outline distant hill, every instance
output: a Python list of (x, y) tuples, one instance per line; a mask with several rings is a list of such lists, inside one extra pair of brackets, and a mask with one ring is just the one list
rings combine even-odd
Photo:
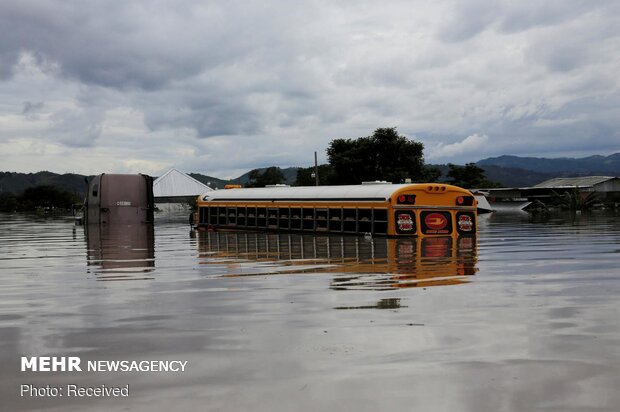
[[(484, 170), (487, 180), (500, 183), (505, 187), (523, 187), (532, 186), (557, 176), (555, 174), (535, 172), (530, 170), (508, 167), (503, 167), (492, 165), (485, 166), (478, 164), (478, 166)], [(438, 168), (442, 174), (439, 180), (442, 182), (449, 182), (447, 175), (450, 167), (446, 164), (441, 164), (439, 165), (428, 165), (430, 166)]]
[[(85, 178), (89, 179), (93, 177), (76, 174), (58, 174), (46, 171), (34, 173), (0, 172), (0, 193), (7, 193), (20, 194), (28, 188), (43, 185), (47, 185), (67, 190), (80, 196), (83, 196), (86, 187)], [(235, 179), (227, 180), (197, 173), (188, 173), (188, 175), (201, 182), (208, 185), (213, 188), (223, 189), (226, 184), (239, 184), (243, 185), (249, 181), (249, 171)], [(286, 178), (286, 184), (292, 185), (296, 180), (298, 168), (294, 167), (280, 169)], [(262, 168), (261, 172), (267, 168)]]
[(58, 174), (46, 171), (42, 171), (35, 173), (30, 173), (0, 172), (0, 193), (10, 193), (19, 194), (31, 187), (46, 185), (61, 188), (77, 195), (82, 196), (85, 190), (85, 178), (89, 179), (93, 176), (87, 176), (76, 174)]
[(484, 159), (477, 162), (480, 167), (495, 166), (506, 168), (512, 168), (521, 169), (546, 174), (552, 174), (552, 177), (595, 175), (607, 175), (620, 176), (620, 153), (616, 153), (609, 156), (601, 156), (599, 155), (582, 158), (548, 158), (526, 157), (510, 156), (506, 155), (497, 157)]
[(557, 175), (552, 173), (544, 173), (517, 168), (489, 165), (487, 166), (479, 166), (484, 170), (487, 179), (494, 182), (500, 182), (505, 187), (527, 187), (532, 186), (552, 178), (557, 177)]

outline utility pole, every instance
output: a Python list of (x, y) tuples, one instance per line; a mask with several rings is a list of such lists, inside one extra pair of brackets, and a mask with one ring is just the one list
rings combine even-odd
[(314, 159), (315, 163), (314, 167), (315, 181), (315, 186), (319, 186), (319, 181), (318, 166), (317, 157), (317, 153), (315, 150), (314, 155)]

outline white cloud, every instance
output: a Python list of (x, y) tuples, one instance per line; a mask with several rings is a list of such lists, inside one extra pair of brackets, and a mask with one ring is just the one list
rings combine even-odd
[(460, 157), (471, 157), (472, 154), (483, 153), (489, 150), (485, 147), (489, 144), (489, 138), (485, 135), (473, 134), (458, 142), (448, 144), (440, 143), (431, 149), (428, 156), (429, 160), (450, 159), (457, 159)]

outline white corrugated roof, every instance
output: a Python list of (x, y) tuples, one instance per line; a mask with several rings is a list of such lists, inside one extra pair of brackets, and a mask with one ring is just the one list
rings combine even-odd
[(212, 190), (210, 187), (183, 173), (173, 168), (158, 178), (153, 183), (153, 193), (155, 198), (162, 197), (177, 197), (196, 196)]
[[(335, 198), (346, 199), (374, 198), (386, 200), (391, 197), (393, 193), (400, 189), (408, 186), (413, 187), (417, 186), (422, 187), (426, 185), (406, 184), (373, 184), (371, 185), (316, 186), (286, 187), (248, 188), (221, 190), (213, 191), (204, 194), (203, 200), (250, 199), (325, 199)], [(454, 187), (457, 191), (462, 189)]]

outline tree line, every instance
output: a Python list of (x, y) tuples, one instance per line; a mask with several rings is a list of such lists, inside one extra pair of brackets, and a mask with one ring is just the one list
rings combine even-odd
[(82, 199), (77, 195), (66, 190), (47, 185), (40, 185), (26, 189), (23, 193), (17, 195), (10, 193), (0, 193), (0, 212), (29, 211), (45, 210), (48, 211), (60, 209), (70, 210), (73, 204), (82, 203)]
[[(417, 182), (437, 182), (443, 174), (439, 168), (425, 164), (423, 154), (424, 145), (399, 134), (395, 128), (379, 128), (370, 136), (353, 139), (333, 139), (327, 149), (328, 164), (318, 166), (319, 185), (336, 185), (359, 184), (365, 181), (386, 181), (394, 183)], [(449, 164), (447, 173), (448, 183), (467, 188), (484, 188), (501, 186), (500, 184), (487, 180), (483, 169), (471, 162), (463, 166)], [(250, 172), (247, 187), (263, 187), (267, 185), (282, 184), (286, 179), (278, 167), (271, 167), (261, 171), (257, 169)], [(299, 168), (294, 186), (315, 186), (315, 167)]]

